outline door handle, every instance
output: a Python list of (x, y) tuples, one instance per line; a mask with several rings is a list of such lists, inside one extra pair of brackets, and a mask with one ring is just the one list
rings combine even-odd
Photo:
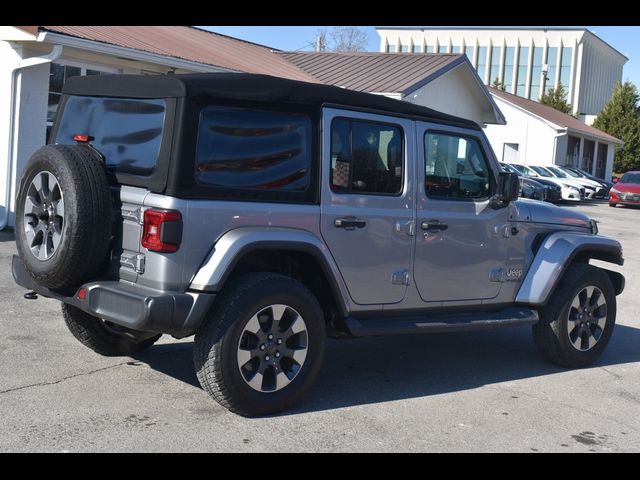
[(362, 219), (359, 219), (355, 217), (349, 216), (350, 217), (336, 218), (334, 223), (335, 227), (339, 228), (343, 228), (349, 230), (353, 230), (356, 228), (362, 228), (366, 226), (366, 221)]
[(437, 220), (430, 220), (421, 222), (421, 228), (426, 231), (434, 233), (438, 231), (443, 231), (448, 229), (448, 225), (441, 222)]

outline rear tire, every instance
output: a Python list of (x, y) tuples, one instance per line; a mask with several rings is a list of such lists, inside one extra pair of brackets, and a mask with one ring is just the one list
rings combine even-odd
[(153, 345), (162, 335), (157, 334), (140, 341), (135, 339), (135, 335), (140, 335), (140, 333), (102, 320), (68, 304), (62, 304), (62, 310), (65, 323), (75, 338), (88, 348), (103, 356), (127, 356), (141, 351)]
[(557, 365), (568, 368), (581, 368), (591, 365), (599, 358), (609, 341), (614, 328), (616, 313), (616, 300), (614, 288), (608, 275), (597, 267), (586, 264), (573, 264), (557, 286), (546, 306), (540, 310), (540, 321), (533, 326), (533, 334), (536, 345), (544, 358)]
[(194, 344), (194, 364), (198, 379), (204, 390), (221, 405), (233, 412), (248, 417), (270, 414), (288, 409), (300, 399), (313, 383), (321, 367), (326, 334), (323, 312), (314, 295), (300, 282), (279, 274), (261, 272), (241, 276), (227, 286), (214, 305), (212, 316), (204, 323), (196, 334)]
[(16, 246), (26, 271), (38, 284), (51, 288), (63, 288), (75, 286), (99, 271), (105, 262), (110, 241), (112, 221), (110, 188), (100, 153), (85, 145), (48, 145), (35, 152), (26, 166), (17, 196), (16, 213)]

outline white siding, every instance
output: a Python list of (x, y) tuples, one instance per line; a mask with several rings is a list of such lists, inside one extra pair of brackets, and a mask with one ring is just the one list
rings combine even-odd
[(502, 161), (504, 143), (518, 144), (519, 163), (529, 165), (553, 165), (555, 158), (555, 139), (557, 132), (543, 121), (526, 113), (519, 109), (494, 97), (495, 101), (507, 120), (507, 125), (487, 125), (484, 130), (498, 160)]
[(474, 84), (470, 75), (464, 71), (465, 66), (460, 66), (441, 76), (404, 98), (403, 100), (428, 107), (441, 112), (472, 120), (480, 125), (489, 120), (488, 116), (493, 116), (486, 111), (486, 103), (482, 103), (475, 93), (479, 91), (477, 83)]
[(583, 65), (580, 86), (580, 95), (576, 110), (578, 113), (590, 115), (597, 115), (608, 101), (611, 97), (616, 82), (621, 81), (624, 62), (618, 56), (611, 56), (607, 50), (599, 43), (587, 40), (584, 44), (582, 60)]

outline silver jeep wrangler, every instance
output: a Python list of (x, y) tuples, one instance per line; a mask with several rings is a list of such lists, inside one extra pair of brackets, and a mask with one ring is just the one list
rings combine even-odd
[(460, 331), (529, 324), (541, 355), (563, 367), (585, 367), (597, 360), (611, 337), (616, 317), (616, 296), (625, 288), (622, 274), (588, 264), (591, 258), (623, 265), (622, 249), (618, 241), (598, 235), (596, 223), (583, 215), (537, 201), (518, 200), (518, 177), (502, 171), (481, 129), (475, 123), (404, 102), (339, 88), (248, 74), (222, 73), (155, 76), (99, 76), (71, 78), (67, 83), (49, 144), (34, 153), (23, 174), (17, 199), (16, 240), (19, 255), (12, 258), (15, 282), (37, 294), (61, 300), (65, 322), (78, 341), (102, 355), (128, 355), (152, 345), (163, 333), (179, 338), (195, 335), (194, 363), (201, 386), (224, 407), (243, 416), (262, 415), (290, 408), (310, 386), (321, 367), (325, 337)]

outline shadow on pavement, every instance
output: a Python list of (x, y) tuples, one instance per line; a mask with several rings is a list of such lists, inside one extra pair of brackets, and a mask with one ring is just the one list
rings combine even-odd
[[(471, 389), (491, 384), (563, 372), (565, 369), (549, 364), (540, 357), (535, 347), (529, 327), (515, 327), (491, 331), (444, 334), (394, 336), (337, 340), (329, 339), (326, 346), (324, 364), (317, 381), (299, 406), (280, 415), (294, 414), (428, 396)], [(200, 389), (192, 364), (192, 343), (156, 345), (135, 357), (158, 371), (194, 386)], [(640, 361), (640, 329), (617, 325), (610, 343), (601, 358), (592, 368), (636, 362)]]

